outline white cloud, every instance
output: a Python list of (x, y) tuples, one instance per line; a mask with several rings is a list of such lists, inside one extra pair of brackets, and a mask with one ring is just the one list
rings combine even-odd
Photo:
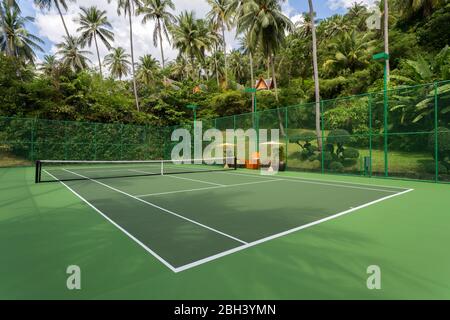
[[(330, 9), (334, 11), (342, 8), (345, 9), (350, 8), (355, 2), (355, 0), (327, 0), (327, 5)], [(376, 0), (359, 0), (357, 2), (370, 7), (374, 5), (375, 5)]]
[[(116, 3), (113, 1), (109, 4), (107, 0), (78, 0), (77, 3), (68, 3), (68, 11), (63, 14), (69, 33), (75, 34), (78, 27), (76, 22), (72, 21), (79, 16), (79, 7), (86, 7), (95, 6), (107, 11), (108, 18), (113, 27), (115, 35), (115, 41), (111, 44), (115, 47), (121, 46), (130, 52), (129, 28), (128, 18), (117, 15)], [(35, 22), (37, 26), (39, 35), (43, 37), (47, 37), (53, 44), (51, 51), (54, 54), (57, 50), (55, 44), (61, 42), (65, 33), (59, 14), (55, 9), (48, 11), (40, 11), (36, 8), (37, 12)], [(135, 54), (136, 59), (145, 54), (150, 54), (160, 61), (160, 48), (153, 47), (153, 38), (154, 22), (149, 22), (143, 26), (141, 22), (142, 17), (133, 17), (133, 35)], [(197, 18), (205, 18), (209, 8), (206, 0), (173, 0), (176, 8), (175, 15), (185, 10), (194, 10)], [(175, 59), (178, 53), (172, 47), (170, 43), (164, 40), (163, 45), (166, 60), (170, 60)], [(227, 50), (237, 47), (238, 42), (235, 38), (235, 30), (226, 31)], [(104, 45), (100, 41), (99, 48), (102, 59), (108, 52)], [(97, 59), (94, 54), (90, 59), (97, 65)], [(95, 53), (95, 48), (91, 48), (91, 52)]]

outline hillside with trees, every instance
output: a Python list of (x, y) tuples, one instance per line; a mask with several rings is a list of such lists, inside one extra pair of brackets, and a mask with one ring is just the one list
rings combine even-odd
[[(372, 55), (383, 50), (383, 28), (372, 30), (367, 29), (366, 19), (372, 14), (363, 4), (355, 3), (345, 15), (335, 15), (320, 21), (307, 12), (301, 21), (295, 24), (282, 13), (280, 0), (207, 0), (211, 8), (207, 16), (201, 18), (194, 12), (173, 13), (175, 8), (171, 0), (132, 0), (110, 1), (130, 24), (134, 20), (156, 22), (152, 35), (154, 41), (147, 45), (160, 48), (161, 54), (158, 60), (150, 55), (135, 57), (133, 49), (133, 32), (130, 27), (130, 48), (112, 47), (115, 33), (104, 10), (94, 7), (80, 9), (76, 34), (69, 34), (66, 27), (64, 42), (57, 44), (57, 55), (46, 54), (42, 63), (36, 63), (36, 54), (43, 51), (42, 40), (27, 29), (33, 18), (24, 16), (16, 1), (3, 0), (1, 4), (0, 65), (0, 115), (53, 119), (148, 124), (164, 126), (181, 123), (192, 118), (192, 113), (184, 107), (193, 103), (199, 105), (199, 117), (207, 118), (252, 112), (252, 97), (242, 89), (254, 86), (259, 78), (273, 79), (274, 90), (258, 92), (258, 109), (263, 110), (314, 101), (312, 20), (316, 28), (317, 61), (320, 84), (320, 100), (382, 90), (383, 68), (381, 64), (371, 62)], [(390, 52), (390, 88), (450, 79), (450, 4), (446, 1), (397, 1), (390, 1), (389, 26)], [(67, 7), (67, 0), (35, 0), (35, 4), (43, 10), (55, 7), (62, 13)], [(234, 27), (241, 46), (227, 53), (224, 33)], [(163, 39), (167, 39), (178, 52), (178, 57), (172, 62), (164, 58)], [(99, 54), (99, 45), (108, 48), (111, 52), (102, 59)], [(192, 90), (197, 86), (202, 89), (196, 93)], [(379, 3), (379, 9), (383, 14), (383, 4)]]

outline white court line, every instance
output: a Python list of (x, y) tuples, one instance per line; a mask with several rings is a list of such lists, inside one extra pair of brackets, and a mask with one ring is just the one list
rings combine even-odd
[[(281, 180), (285, 181), (302, 183), (311, 184), (324, 185), (342, 188), (360, 189), (363, 190), (375, 191), (391, 193), (397, 193), (397, 191), (381, 189), (364, 187), (359, 187), (355, 185), (342, 185), (331, 183), (322, 182), (315, 180), (303, 180), (302, 178), (296, 179), (297, 178), (289, 179), (289, 177), (284, 177), (282, 178), (273, 178), (273, 180)], [(233, 175), (249, 176), (260, 177), (267, 177), (267, 176), (252, 174), (240, 173), (236, 173), (220, 172), (218, 173)], [(388, 188), (390, 187), (385, 187)]]
[[(310, 227), (339, 217), (363, 208), (394, 197), (413, 191), (415, 189), (408, 189), (402, 192), (392, 195), (387, 196), (371, 202), (350, 209), (322, 219), (267, 237), (249, 243), (239, 240), (243, 245), (211, 256), (179, 267), (174, 267), (145, 245), (109, 218), (72, 189), (63, 182), (59, 181), (67, 188), (97, 212), (103, 216), (132, 239), (144, 248), (148, 252), (150, 253), (175, 273), (187, 270), (206, 263), (260, 244)], [(103, 185), (111, 189), (129, 196), (143, 202), (153, 206), (157, 206), (133, 196), (127, 194), (122, 191), (86, 177), (82, 177), (84, 178)], [(274, 179), (270, 180), (266, 180), (263, 182), (268, 182), (281, 180), (283, 179)], [(57, 180), (53, 175), (47, 172), (51, 176), (56, 180)]]
[[(216, 186), (224, 186), (226, 185), (211, 182), (200, 180), (183, 177), (179, 177), (174, 175), (162, 175), (164, 176), (185, 180), (207, 184), (213, 185)], [(128, 171), (130, 171), (147, 174), (154, 174), (154, 173), (138, 170), (131, 169)]]
[(392, 195), (387, 196), (371, 202), (353, 208), (333, 215), (298, 227), (273, 235), (257, 240), (235, 248), (225, 251), (220, 253), (176, 268), (175, 272), (178, 273), (206, 263), (217, 259), (243, 250), (257, 245), (280, 237), (293, 233), (297, 231), (311, 227), (319, 224), (339, 217), (355, 211), (372, 205), (391, 198), (413, 191), (415, 189), (409, 189), (402, 192)]
[[(84, 202), (107, 220), (124, 233), (148, 252), (167, 267), (174, 272), (176, 272), (176, 268), (169, 263), (160, 256), (155, 252), (149, 248), (139, 240), (132, 235), (119, 225), (116, 223), (105, 214), (93, 205), (83, 197), (62, 181), (58, 181)], [(57, 181), (59, 180), (53, 175), (44, 169), (42, 170), (52, 177)]]
[(217, 233), (241, 243), (246, 244), (248, 243), (244, 241), (232, 236), (213, 228), (183, 216), (174, 212), (142, 199), (127, 193), (97, 180), (89, 178), (80, 174), (76, 173), (66, 169), (63, 169), (68, 172), (79, 176), (83, 178), (104, 186), (110, 189), (130, 197), (134, 199), (144, 203), (160, 210), (178, 217), (182, 219), (190, 222), (209, 230)]
[[(405, 191), (409, 189), (407, 188), (395, 186), (389, 186), (383, 185), (354, 182), (353, 182), (334, 180), (324, 179), (324, 180), (308, 178), (301, 177), (297, 177), (286, 175), (282, 175), (283, 179), (304, 180), (319, 182), (334, 182), (338, 183), (354, 185), (367, 186), (385, 188), (397, 189)], [(221, 173), (239, 175), (245, 176), (262, 177), (267, 177), (260, 174), (242, 173), (220, 172), (218, 173)], [(341, 185), (336, 185), (339, 186)]]
[(241, 183), (237, 184), (225, 185), (216, 186), (200, 188), (188, 189), (173, 191), (164, 192), (147, 194), (141, 195), (134, 195), (139, 198), (144, 197), (153, 196), (170, 194), (177, 193), (193, 192), (195, 191), (206, 190), (224, 188), (241, 186), (248, 185), (258, 184), (277, 181), (285, 181), (281, 179), (273, 179), (271, 180), (266, 180), (253, 182)]

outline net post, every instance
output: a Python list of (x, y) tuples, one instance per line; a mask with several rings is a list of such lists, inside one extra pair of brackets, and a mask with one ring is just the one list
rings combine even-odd
[(39, 160), (36, 160), (35, 165), (35, 183), (39, 183), (40, 181), (40, 176), (41, 166), (40, 166), (41, 164)]

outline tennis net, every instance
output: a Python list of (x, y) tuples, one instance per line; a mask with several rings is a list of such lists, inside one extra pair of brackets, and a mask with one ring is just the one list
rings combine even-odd
[(234, 170), (237, 168), (237, 162), (235, 157), (226, 158), (194, 159), (166, 160), (130, 161), (81, 161), (59, 160), (36, 160), (35, 183), (58, 181), (83, 180), (96, 179), (118, 178), (144, 176), (208, 172)]

